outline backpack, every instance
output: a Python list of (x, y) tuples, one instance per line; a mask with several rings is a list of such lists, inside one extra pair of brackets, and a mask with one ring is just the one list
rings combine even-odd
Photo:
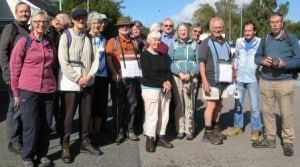
[[(66, 33), (67, 39), (67, 45), (69, 49), (72, 41), (72, 37), (70, 32), (68, 28), (65, 30), (64, 31), (65, 35)], [(92, 45), (92, 37), (89, 33), (85, 33), (85, 34), (89, 39)]]
[[(196, 50), (196, 47), (198, 44), (194, 39), (192, 42), (191, 49), (192, 47), (194, 54)], [(176, 39), (173, 43), (173, 52), (175, 52), (175, 51), (178, 47), (178, 42)], [(172, 55), (174, 56), (174, 54)], [(174, 57), (172, 58), (174, 59)]]
[[(295, 55), (294, 48), (293, 50), (292, 45), (290, 39), (288, 35), (288, 32), (286, 31), (284, 31), (283, 37), (286, 42), (290, 48), (293, 56)], [(261, 40), (263, 43), (262, 42), (263, 53), (265, 56), (265, 51), (267, 44), (267, 39), (269, 35), (268, 33), (267, 35), (262, 38)]]
[[(193, 51), (197, 50), (196, 49), (196, 45), (198, 44), (194, 39), (192, 42), (191, 48), (192, 46)], [(175, 39), (173, 47), (175, 51), (178, 47), (178, 41), (176, 40)]]

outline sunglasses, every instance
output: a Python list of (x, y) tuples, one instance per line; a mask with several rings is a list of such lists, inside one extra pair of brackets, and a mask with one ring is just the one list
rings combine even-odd
[(173, 25), (164, 25), (164, 27), (173, 27)]
[(193, 30), (194, 33), (200, 33), (201, 35), (202, 31)]

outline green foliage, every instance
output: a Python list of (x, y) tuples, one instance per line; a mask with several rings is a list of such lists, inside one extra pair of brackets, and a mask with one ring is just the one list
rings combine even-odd
[(249, 20), (255, 23), (257, 27), (258, 36), (260, 36), (261, 37), (270, 32), (269, 24), (268, 23), (268, 19), (270, 15), (273, 12), (279, 12), (284, 16), (286, 16), (288, 12), (289, 6), (289, 2), (284, 3), (279, 5), (277, 2), (277, 0), (263, 0), (263, 3), (260, 2), (260, 0), (253, 0), (251, 4), (247, 5), (244, 9), (244, 13), (243, 18), (244, 16), (245, 20), (244, 22)]
[(202, 26), (204, 30), (204, 31), (209, 32), (209, 23), (210, 19), (216, 15), (216, 13), (213, 7), (208, 4), (205, 4), (203, 5), (197, 10), (195, 12), (193, 15), (193, 16), (192, 20), (196, 22), (199, 22)]
[[(89, 7), (89, 12), (95, 11), (101, 13), (106, 14), (106, 15), (108, 19), (109, 23), (106, 29), (106, 33), (107, 37), (109, 37), (114, 36), (116, 32), (115, 29), (114, 25), (119, 17), (122, 16), (121, 11), (123, 0), (89, 0), (89, 4), (88, 9)], [(62, 9), (63, 12), (70, 14), (73, 8), (76, 7), (82, 7), (87, 9), (87, 0), (63, 0)], [(57, 9), (59, 6), (58, 2), (55, 2), (54, 5)]]
[[(197, 21), (201, 23), (205, 30), (205, 32), (209, 32), (209, 22), (212, 17), (218, 16), (223, 18), (225, 24), (225, 28), (224, 32), (226, 36), (230, 41), (234, 41), (242, 34), (241, 29), (241, 9), (236, 5), (235, 0), (220, 0), (215, 3), (216, 10), (208, 4), (204, 4), (200, 6), (198, 10), (197, 9), (193, 15), (193, 21)], [(255, 23), (257, 27), (257, 35), (261, 37), (270, 32), (268, 21), (269, 15), (273, 12), (280, 12), (283, 16), (287, 15), (289, 8), (289, 3), (288, 1), (284, 3), (278, 4), (276, 0), (254, 0), (248, 5), (243, 5), (243, 11), (242, 24), (248, 21), (251, 21)], [(300, 22), (294, 23), (288, 20), (285, 23), (284, 29), (293, 33), (300, 37)]]

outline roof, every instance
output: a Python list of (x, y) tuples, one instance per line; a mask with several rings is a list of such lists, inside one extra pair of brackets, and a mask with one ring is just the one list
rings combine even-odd
[(60, 13), (61, 13), (61, 11), (54, 7), (48, 4), (43, 1), (39, 0), (26, 0), (28, 1), (34, 5), (44, 10), (51, 16), (55, 16)]

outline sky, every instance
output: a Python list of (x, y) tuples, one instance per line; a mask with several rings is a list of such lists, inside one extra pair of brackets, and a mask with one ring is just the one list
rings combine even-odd
[[(124, 16), (130, 16), (134, 20), (139, 20), (147, 27), (151, 26), (153, 23), (162, 22), (164, 18), (170, 17), (175, 23), (184, 22), (191, 22), (191, 19), (194, 12), (201, 4), (209, 3), (210, 5), (214, 6), (214, 3), (219, 0), (124, 0), (122, 5), (126, 8), (120, 10)], [(296, 22), (300, 21), (300, 5), (299, 0), (289, 0), (290, 5), (289, 13), (286, 18)], [(252, 0), (236, 0), (235, 2), (241, 6), (241, 3), (245, 4), (249, 4)], [(288, 0), (278, 0), (278, 3), (284, 3)]]

